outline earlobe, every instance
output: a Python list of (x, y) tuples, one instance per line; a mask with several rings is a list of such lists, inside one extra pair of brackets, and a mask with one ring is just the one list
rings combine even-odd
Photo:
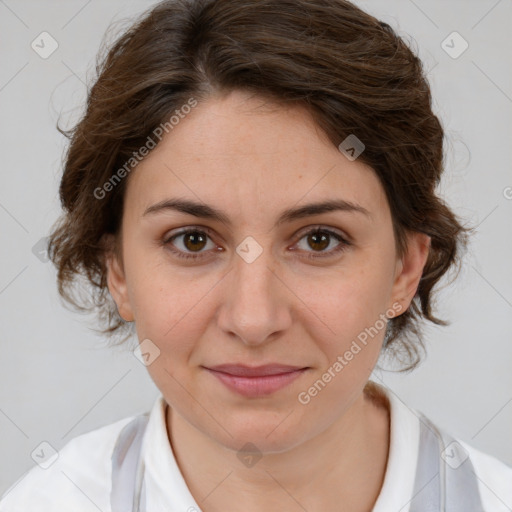
[(134, 321), (134, 317), (129, 300), (125, 275), (123, 267), (118, 257), (113, 251), (109, 251), (106, 257), (107, 279), (107, 285), (110, 293), (117, 306), (118, 311), (120, 315), (125, 321), (130, 322)]
[(402, 306), (402, 312), (405, 312), (409, 307), (415, 295), (427, 261), (430, 247), (431, 239), (428, 235), (418, 232), (413, 232), (408, 235), (406, 254), (398, 261), (396, 270), (392, 296), (394, 297), (395, 302), (399, 302)]

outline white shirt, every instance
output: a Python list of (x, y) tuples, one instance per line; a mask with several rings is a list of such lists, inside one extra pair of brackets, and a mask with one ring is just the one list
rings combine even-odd
[[(5, 492), (0, 501), (0, 512), (111, 512), (110, 499), (112, 469), (111, 456), (118, 436), (123, 427), (132, 420), (132, 416), (76, 437), (70, 441), (59, 451), (56, 459), (46, 470), (37, 465), (22, 476)], [(177, 464), (167, 435), (166, 422), (166, 402), (160, 394), (151, 410), (142, 445), (142, 455), (145, 463), (146, 507), (149, 512), (202, 512), (191, 494)], [(413, 495), (420, 437), (420, 422), (417, 411), (409, 408), (388, 389), (378, 386), (389, 399), (391, 411), (389, 456), (383, 486), (372, 512), (409, 512), (409, 503)], [(512, 468), (494, 458), (458, 441), (468, 454), (477, 477), (483, 506), (486, 512), (512, 512)]]

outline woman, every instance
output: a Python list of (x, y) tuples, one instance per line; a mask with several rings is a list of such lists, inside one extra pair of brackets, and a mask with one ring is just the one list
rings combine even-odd
[(140, 340), (139, 356), (162, 394), (148, 414), (124, 419), (71, 440), (47, 468), (35, 467), (4, 494), (0, 510), (145, 511), (371, 511), (502, 511), (512, 508), (512, 468), (452, 437), (368, 378), (382, 353), (393, 354), (410, 370), (420, 362), (422, 321), (444, 324), (432, 311), (433, 286), (458, 262), (469, 231), (434, 192), (442, 173), (442, 125), (432, 112), (430, 91), (419, 60), (390, 27), (343, 0), (184, 0), (161, 2), (115, 43), (101, 63), (99, 77), (89, 95), (87, 112), (72, 133), (60, 190), (64, 214), (51, 236), (50, 255), (58, 270), (59, 292), (71, 302), (85, 308), (72, 294), (76, 279), (85, 274), (94, 290), (92, 304), (108, 332), (123, 341), (132, 333)]

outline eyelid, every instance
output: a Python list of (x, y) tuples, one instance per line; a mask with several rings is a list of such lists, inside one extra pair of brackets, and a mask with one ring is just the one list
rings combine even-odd
[(217, 236), (212, 229), (205, 226), (195, 225), (188, 225), (181, 228), (175, 228), (178, 230), (172, 230), (166, 233), (163, 238), (164, 244), (175, 237), (195, 231), (207, 233), (211, 238)]
[(294, 244), (294, 246), (300, 243), (302, 239), (311, 234), (320, 233), (327, 233), (330, 238), (334, 238), (338, 241), (338, 245), (334, 248), (328, 251), (306, 251), (302, 258), (307, 260), (321, 262), (323, 259), (328, 261), (338, 257), (353, 246), (352, 240), (342, 232), (335, 228), (333, 228), (323, 225), (309, 225), (304, 231), (300, 230), (296, 236), (297, 240)]
[(305, 227), (298, 231), (295, 237), (299, 239), (305, 235), (311, 232), (318, 231), (324, 231), (334, 233), (336, 234), (346, 242), (348, 243), (352, 243), (351, 237), (344, 231), (337, 228), (333, 227), (323, 224), (312, 224), (314, 225), (309, 225)]

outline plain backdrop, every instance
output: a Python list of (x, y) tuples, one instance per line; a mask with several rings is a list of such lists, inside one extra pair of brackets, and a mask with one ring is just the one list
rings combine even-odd
[[(91, 319), (65, 309), (56, 293), (55, 270), (41, 255), (40, 245), (60, 211), (58, 188), (66, 139), (55, 130), (59, 114), (65, 127), (70, 127), (82, 111), (87, 89), (94, 78), (95, 55), (109, 23), (136, 15), (155, 3), (149, 1), (99, 0), (0, 0), (0, 82), (1, 156), (0, 223), (1, 244), (0, 293), (0, 493), (34, 464), (31, 453), (45, 440), (58, 450), (71, 438), (127, 416), (148, 410), (159, 393), (143, 366), (128, 349), (108, 349), (104, 340), (89, 329)], [(409, 375), (375, 371), (375, 380), (385, 382), (406, 404), (421, 411), (455, 436), (512, 465), (512, 274), (511, 265), (512, 239), (512, 107), (511, 38), (512, 4), (509, 0), (386, 0), (365, 0), (356, 3), (395, 28), (418, 52), (424, 61), (433, 90), (435, 112), (439, 115), (446, 130), (446, 171), (440, 192), (458, 214), (478, 227), (457, 280), (438, 295), (438, 312), (453, 323), (447, 327), (426, 327), (425, 334), (428, 356), (421, 367)], [(46, 31), (59, 47), (45, 59), (30, 46)]]

